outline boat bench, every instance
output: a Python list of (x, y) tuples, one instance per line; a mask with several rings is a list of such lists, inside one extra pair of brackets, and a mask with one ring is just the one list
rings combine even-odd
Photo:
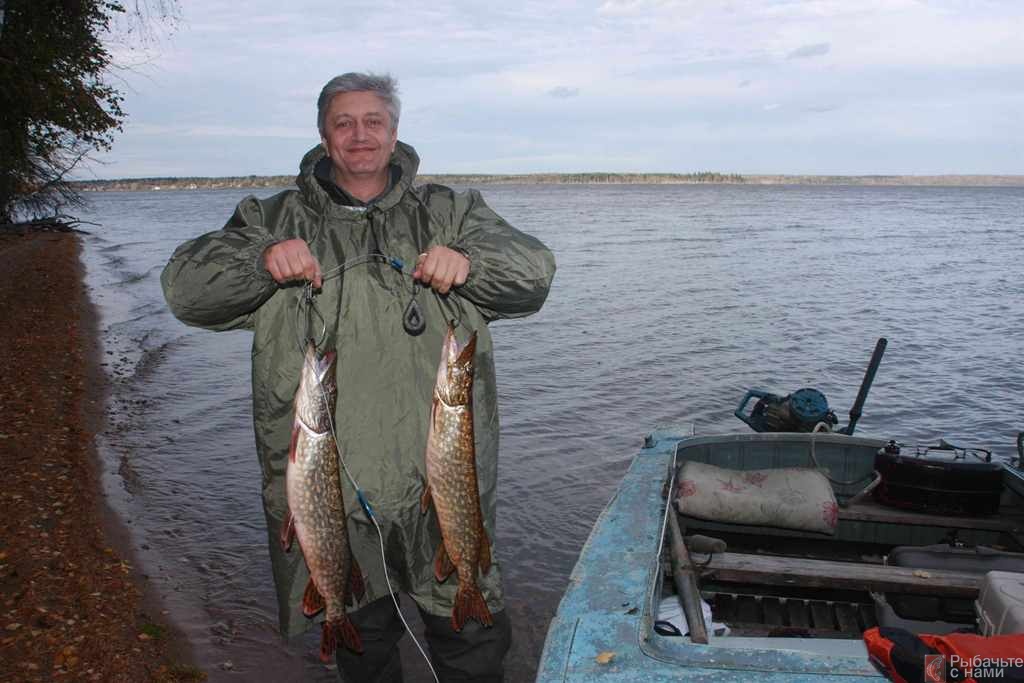
[(840, 507), (838, 515), (840, 520), (906, 525), (929, 526), (956, 529), (971, 529), (1001, 531), (1013, 534), (1024, 532), (1024, 522), (1016, 514), (1012, 517), (1007, 514), (991, 517), (948, 516), (897, 509), (884, 506), (877, 503), (865, 501), (846, 507)]
[(876, 564), (724, 552), (713, 555), (709, 563), (702, 570), (702, 577), (709, 577), (719, 582), (736, 583), (754, 583), (763, 585), (788, 586), (930, 595), (975, 599), (978, 595), (984, 575), (966, 572), (931, 569), (925, 570)]

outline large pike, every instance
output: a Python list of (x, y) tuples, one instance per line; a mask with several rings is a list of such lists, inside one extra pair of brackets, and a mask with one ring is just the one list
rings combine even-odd
[(426, 454), (427, 485), (420, 503), (423, 511), (433, 502), (443, 537), (434, 560), (434, 576), (441, 583), (456, 571), (458, 584), (451, 620), (453, 630), (460, 631), (468, 619), (474, 619), (486, 626), (492, 626), (492, 617), (477, 583), (477, 570), (487, 574), (491, 564), (491, 545), (483, 525), (476, 468), (472, 406), (472, 390), (476, 333), (461, 347), (456, 340), (453, 328), (449, 326), (443, 345), (432, 402)]
[(352, 597), (361, 598), (364, 593), (363, 578), (349, 546), (344, 503), (339, 475), (339, 456), (331, 423), (337, 398), (336, 353), (330, 350), (319, 358), (311, 341), (306, 350), (298, 388), (294, 401), (294, 422), (286, 478), (287, 496), (289, 511), (281, 530), (281, 541), (286, 551), (290, 549), (293, 539), (297, 538), (310, 575), (302, 601), (303, 612), (309, 618), (326, 609), (322, 632), (320, 656), (323, 661), (329, 662), (340, 642), (354, 652), (363, 652), (360, 636), (346, 614), (345, 603), (351, 604)]

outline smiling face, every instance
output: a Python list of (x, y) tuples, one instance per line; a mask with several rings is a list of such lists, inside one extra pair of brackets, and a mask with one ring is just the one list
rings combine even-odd
[(335, 169), (335, 181), (347, 190), (354, 187), (377, 183), (381, 184), (381, 190), (386, 186), (388, 161), (397, 141), (397, 129), (392, 126), (391, 119), (384, 101), (373, 92), (356, 91), (336, 94), (329, 104), (324, 121), (323, 142)]

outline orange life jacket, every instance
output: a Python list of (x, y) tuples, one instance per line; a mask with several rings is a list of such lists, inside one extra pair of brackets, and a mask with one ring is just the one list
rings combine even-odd
[(1016, 683), (1024, 683), (1024, 634), (1014, 634), (986, 637), (973, 634), (917, 635), (900, 628), (877, 627), (865, 631), (863, 635), (872, 663), (894, 683), (984, 683), (988, 680)]

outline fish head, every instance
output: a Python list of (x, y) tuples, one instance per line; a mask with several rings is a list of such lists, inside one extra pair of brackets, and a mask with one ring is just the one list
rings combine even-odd
[(310, 428), (320, 432), (329, 430), (336, 398), (337, 390), (336, 370), (337, 356), (335, 350), (328, 350), (322, 355), (318, 354), (314, 343), (308, 342), (304, 358), (300, 378), (300, 382), (295, 401), (296, 415)]
[(459, 345), (453, 327), (449, 325), (443, 343), (436, 384), (436, 394), (446, 404), (452, 406), (470, 404), (474, 371), (474, 359), (477, 336), (475, 330), (466, 343)]

